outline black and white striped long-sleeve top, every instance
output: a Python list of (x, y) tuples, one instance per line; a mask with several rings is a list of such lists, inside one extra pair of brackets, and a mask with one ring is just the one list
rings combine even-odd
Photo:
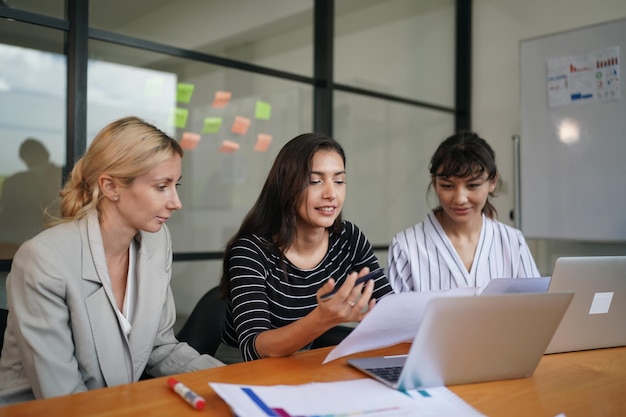
[(468, 272), (434, 213), (430, 212), (424, 221), (395, 235), (389, 247), (388, 258), (388, 277), (395, 292), (444, 290), (467, 287), (481, 287), (494, 278), (515, 278), (540, 277), (539, 272), (521, 231), (489, 218), (483, 214), (483, 224), (472, 266)]
[[(340, 286), (350, 272), (358, 271), (367, 266), (373, 271), (381, 268), (366, 237), (352, 222), (344, 221), (342, 232), (329, 234), (329, 247), (326, 255), (319, 265), (311, 269), (301, 269), (286, 261), (288, 279), (285, 278), (279, 257), (263, 248), (259, 243), (263, 238), (256, 236), (238, 239), (228, 254), (230, 262), (230, 277), (231, 289), (228, 303), (223, 342), (231, 346), (239, 346), (245, 361), (261, 358), (255, 348), (255, 340), (259, 333), (268, 330), (282, 327), (307, 315), (317, 306), (316, 292), (332, 276)], [(393, 292), (385, 275), (381, 274), (375, 281), (374, 298), (378, 299)]]

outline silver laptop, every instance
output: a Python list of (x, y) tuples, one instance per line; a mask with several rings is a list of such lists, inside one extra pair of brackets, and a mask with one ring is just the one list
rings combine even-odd
[(416, 388), (459, 384), (528, 377), (534, 372), (573, 296), (572, 292), (555, 292), (551, 293), (533, 293), (433, 298), (429, 303), (408, 355), (351, 359), (346, 362), (372, 377), (396, 389), (405, 390)]
[(495, 278), (490, 280), (477, 294), (478, 295), (504, 294), (509, 293), (543, 293), (548, 291), (550, 281), (550, 277), (539, 277), (535, 278)]
[(626, 346), (626, 256), (594, 256), (590, 257), (562, 257), (557, 259), (550, 282), (548, 291), (574, 291), (575, 295), (567, 311), (547, 348), (546, 353), (554, 353), (622, 346)]

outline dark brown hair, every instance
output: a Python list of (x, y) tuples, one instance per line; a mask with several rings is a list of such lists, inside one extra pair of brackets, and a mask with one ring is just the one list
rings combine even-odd
[[(488, 182), (497, 177), (499, 182), (498, 172), (495, 159), (495, 153), (488, 143), (474, 132), (460, 132), (445, 139), (438, 147), (431, 159), (429, 170), (432, 178), (437, 177), (470, 177), (475, 178), (482, 177), (486, 172)], [(492, 219), (497, 217), (497, 211), (488, 198), (482, 211), (487, 216)], [(495, 190), (488, 195), (495, 198)], [(436, 210), (441, 210), (439, 206)]]
[[(228, 296), (230, 290), (229, 259), (229, 253), (235, 241), (242, 237), (248, 237), (254, 234), (267, 240), (268, 244), (259, 243), (268, 250), (273, 252), (284, 261), (283, 251), (290, 247), (295, 237), (297, 218), (297, 208), (309, 183), (313, 157), (319, 151), (335, 151), (340, 155), (345, 165), (346, 159), (344, 151), (340, 144), (335, 140), (325, 135), (317, 133), (306, 133), (293, 138), (283, 146), (276, 157), (256, 202), (246, 216), (237, 232), (229, 241), (226, 246), (221, 280), (220, 284), (223, 296)], [(335, 231), (340, 231), (342, 222), (341, 213), (330, 228)]]

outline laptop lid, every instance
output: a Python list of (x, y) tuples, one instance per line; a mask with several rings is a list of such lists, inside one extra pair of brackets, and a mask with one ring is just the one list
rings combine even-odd
[(485, 286), (477, 291), (477, 295), (505, 294), (508, 293), (542, 293), (548, 291), (550, 281), (550, 277), (539, 277), (535, 278), (496, 278), (489, 280)]
[(435, 298), (430, 301), (407, 357), (386, 357), (349, 359), (348, 363), (371, 376), (377, 375), (380, 371), (371, 369), (384, 367), (386, 361), (394, 362), (392, 367), (404, 362), (397, 383), (384, 382), (397, 389), (406, 390), (416, 388), (459, 384), (528, 377), (533, 373), (573, 296), (572, 292), (534, 293)]
[(548, 346), (546, 353), (553, 353), (621, 346), (626, 346), (626, 256), (599, 256), (595, 257), (561, 257), (556, 261), (548, 291), (574, 291), (575, 295), (567, 311)]

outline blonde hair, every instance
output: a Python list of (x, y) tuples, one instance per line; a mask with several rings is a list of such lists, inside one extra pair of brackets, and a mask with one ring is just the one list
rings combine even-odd
[(109, 175), (120, 185), (124, 187), (130, 185), (135, 178), (149, 171), (172, 156), (177, 154), (183, 157), (183, 151), (178, 142), (154, 126), (136, 117), (132, 116), (119, 119), (105, 126), (96, 136), (84, 155), (75, 164), (64, 187), (60, 192), (61, 199), (60, 206), (61, 218), (47, 222), (51, 225), (80, 219), (93, 210), (100, 210), (100, 202), (103, 196), (98, 183), (98, 178), (103, 174)]

